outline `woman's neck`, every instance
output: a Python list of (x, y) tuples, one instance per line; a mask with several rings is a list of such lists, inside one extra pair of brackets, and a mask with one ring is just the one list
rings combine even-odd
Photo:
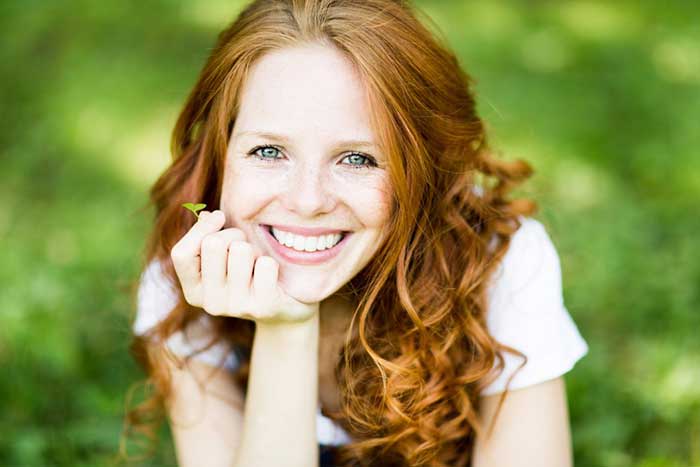
[(342, 296), (338, 294), (334, 294), (321, 302), (320, 307), (320, 330), (321, 338), (340, 336), (344, 337), (349, 327), (350, 321), (356, 306), (347, 296)]

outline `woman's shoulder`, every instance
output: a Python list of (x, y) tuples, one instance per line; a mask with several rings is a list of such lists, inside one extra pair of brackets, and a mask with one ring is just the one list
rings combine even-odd
[[(507, 250), (490, 277), (492, 293), (499, 291), (518, 289), (530, 285), (548, 285), (550, 290), (561, 286), (561, 272), (559, 255), (547, 230), (542, 222), (532, 217), (518, 216), (520, 226), (511, 237)], [(539, 279), (538, 283), (532, 284), (535, 279)]]
[[(487, 299), (486, 321), (490, 334), (500, 343), (522, 352), (527, 359), (527, 363), (513, 379), (510, 388), (516, 389), (557, 377), (570, 370), (576, 362), (587, 353), (588, 348), (564, 303), (561, 270), (559, 255), (549, 234), (543, 223), (534, 218), (521, 216), (519, 229), (512, 236), (507, 250), (490, 278)], [(492, 394), (503, 390), (508, 377), (512, 375), (523, 361), (507, 351), (504, 355), (505, 370), (482, 394)]]
[(155, 257), (147, 263), (140, 276), (137, 295), (137, 313), (132, 328), (135, 334), (142, 335), (163, 319), (170, 313), (177, 303), (178, 298), (175, 286), (170, 278), (165, 274), (162, 262)]

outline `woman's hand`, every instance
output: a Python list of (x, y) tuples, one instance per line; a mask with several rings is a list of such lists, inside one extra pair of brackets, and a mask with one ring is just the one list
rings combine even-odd
[(300, 302), (287, 295), (278, 285), (279, 264), (271, 256), (260, 256), (256, 258), (251, 244), (247, 242), (243, 231), (234, 227), (221, 230), (225, 223), (225, 214), (218, 210), (211, 213), (202, 211), (197, 222), (172, 248), (171, 257), (186, 300), (191, 305), (202, 308), (211, 315), (237, 317), (267, 324), (301, 322), (309, 320), (319, 309), (319, 303), (308, 304)]

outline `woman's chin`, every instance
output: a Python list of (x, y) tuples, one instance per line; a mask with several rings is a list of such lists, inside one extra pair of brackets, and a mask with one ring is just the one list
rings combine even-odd
[(303, 282), (298, 280), (294, 280), (287, 282), (281, 279), (280, 283), (280, 287), (291, 297), (300, 302), (309, 304), (314, 303), (319, 303), (331, 296), (339, 289), (341, 288), (342, 284), (340, 284), (336, 287), (330, 287), (326, 283), (322, 288), (312, 282)]

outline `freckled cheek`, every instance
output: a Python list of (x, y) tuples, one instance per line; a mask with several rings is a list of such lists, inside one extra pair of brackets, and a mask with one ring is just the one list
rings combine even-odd
[(360, 223), (367, 228), (378, 228), (384, 226), (389, 217), (391, 198), (391, 187), (388, 177), (384, 174), (374, 174), (357, 176), (342, 174), (346, 176), (333, 178), (332, 190), (351, 210)]
[(276, 196), (275, 187), (280, 186), (275, 183), (260, 183), (260, 177), (247, 176), (238, 174), (227, 179), (223, 187), (221, 202), (227, 217), (231, 217), (239, 221), (247, 219), (256, 214), (267, 203)]
[(377, 189), (356, 190), (350, 195), (345, 198), (347, 205), (350, 206), (355, 215), (366, 228), (376, 228), (384, 226), (389, 217), (390, 211), (390, 197), (388, 193), (383, 190)]

